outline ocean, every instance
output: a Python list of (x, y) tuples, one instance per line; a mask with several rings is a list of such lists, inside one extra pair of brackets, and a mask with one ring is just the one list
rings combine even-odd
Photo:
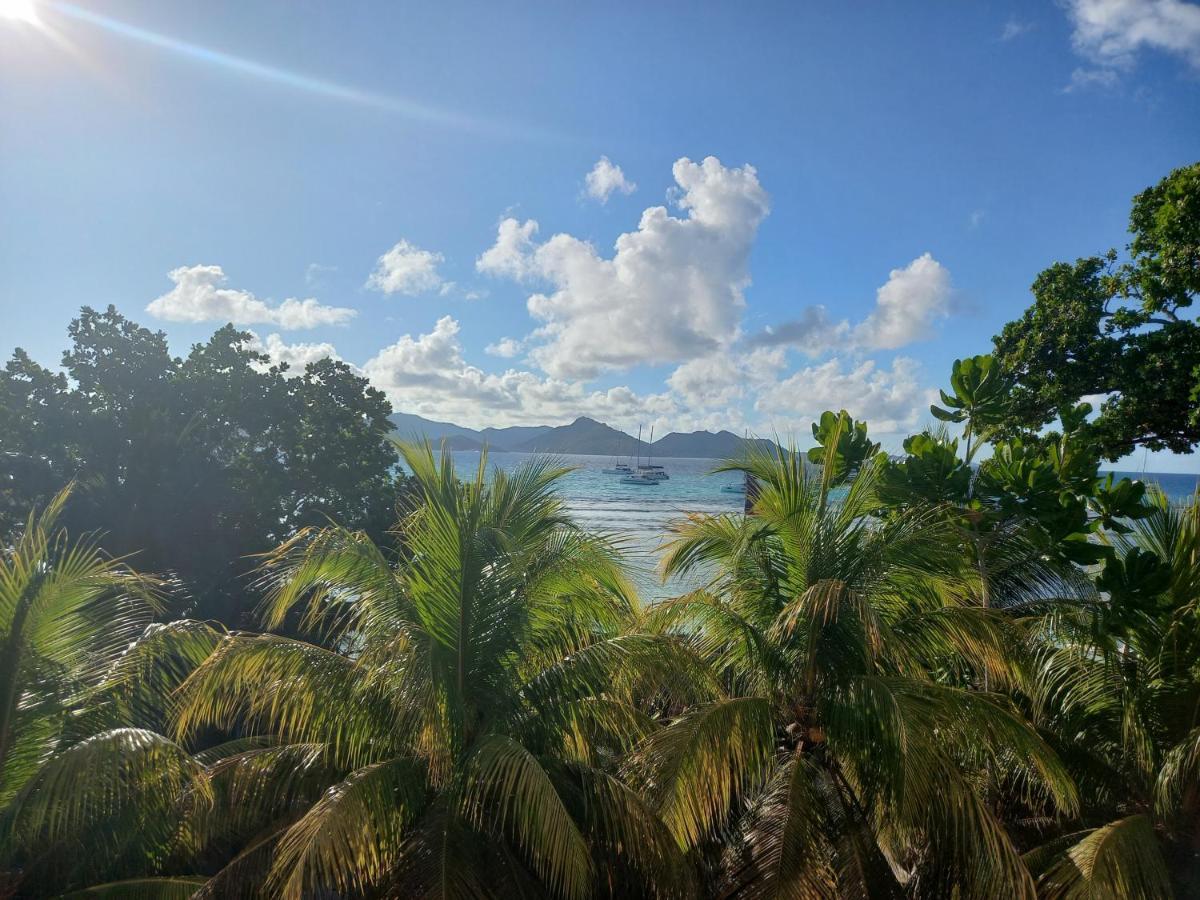
[[(568, 506), (584, 527), (613, 536), (624, 549), (631, 565), (631, 573), (645, 601), (681, 594), (697, 584), (674, 580), (664, 583), (656, 571), (661, 547), (668, 538), (668, 524), (694, 512), (714, 514), (740, 512), (744, 503), (741, 494), (722, 493), (721, 486), (741, 484), (739, 473), (713, 473), (718, 460), (686, 458), (654, 459), (668, 470), (670, 479), (653, 486), (623, 485), (618, 476), (604, 474), (601, 469), (612, 466), (614, 461), (604, 456), (560, 455), (554, 458), (575, 469), (561, 481), (561, 491)], [(1117, 472), (1117, 477), (1125, 476), (1159, 484), (1174, 502), (1184, 502), (1196, 492), (1200, 479), (1198, 475)], [(531, 458), (527, 453), (493, 452), (488, 453), (489, 468), (513, 469)], [(455, 467), (463, 477), (471, 477), (480, 462), (478, 451), (454, 451)]]

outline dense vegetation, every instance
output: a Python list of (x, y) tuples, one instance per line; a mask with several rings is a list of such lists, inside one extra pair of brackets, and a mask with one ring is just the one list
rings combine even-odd
[(227, 325), (181, 358), (171, 357), (164, 334), (140, 327), (109, 307), (104, 313), (85, 307), (68, 328), (72, 347), (62, 355), (63, 373), (51, 372), (18, 348), (0, 376), (0, 534), (10, 534), (34, 507), (43, 506), (69, 481), (77, 482), (72, 501), (60, 514), (72, 533), (97, 532), (103, 548), (115, 556), (133, 555), (138, 568), (177, 578), (181, 583), (171, 598), (178, 612), (239, 625), (245, 613), (245, 556), (266, 551), (302, 527), (334, 520), (382, 539), (394, 520), (396, 496), (404, 484), (392, 473), (398, 457), (388, 441), (390, 403), (347, 365), (327, 359), (308, 365), (303, 373), (290, 372), (253, 349), (251, 335)]
[(1178, 169), (1134, 198), (1129, 227), (1132, 237), (1124, 260), (1116, 251), (1051, 266), (1038, 275), (1031, 288), (1036, 302), (994, 340), (999, 365), (1019, 379), (1007, 420), (1011, 430), (1039, 427), (1088, 395), (1104, 397), (1092, 438), (1106, 458), (1116, 460), (1139, 445), (1185, 453), (1200, 443), (1200, 325), (1189, 312), (1200, 291), (1200, 167), (1199, 163)]
[[(82, 312), (63, 379), (17, 354), (4, 377), (6, 547), (0, 565), (0, 896), (183, 897), (987, 897), (1102, 898), (1196, 896), (1200, 877), (1200, 504), (1173, 506), (1152, 487), (1099, 474), (1099, 462), (1124, 441), (1165, 441), (1163, 423), (1135, 417), (1137, 387), (1093, 412), (1079, 383), (1053, 396), (1007, 353), (957, 360), (934, 416), (945, 424), (909, 437), (899, 458), (882, 454), (865, 423), (831, 410), (813, 426), (814, 448), (761, 450), (726, 464), (753, 477), (752, 515), (691, 516), (676, 523), (662, 559), (663, 574), (691, 573), (700, 588), (642, 608), (613, 541), (574, 524), (554, 488), (564, 471), (536, 457), (514, 472), (455, 473), (448, 451), (401, 445), (405, 482), (390, 473), (395, 452), (380, 440), (387, 404), (345, 367), (319, 363), (295, 379), (267, 366), (228, 328), (181, 360), (116, 312)], [(1166, 238), (1197, 233), (1194, 168), (1135, 200), (1135, 227), (1152, 217), (1121, 275), (1155, 302), (1194, 294), (1200, 257)], [(256, 607), (255, 632), (214, 611)], [(192, 544), (244, 526), (235, 549)], [(196, 596), (240, 598), (182, 616)], [(1127, 349), (1156, 325), (1148, 320), (1116, 340)], [(220, 592), (202, 591), (210, 562), (219, 568)], [(116, 558), (143, 538), (149, 554)], [(111, 515), (112, 535), (86, 536)]]

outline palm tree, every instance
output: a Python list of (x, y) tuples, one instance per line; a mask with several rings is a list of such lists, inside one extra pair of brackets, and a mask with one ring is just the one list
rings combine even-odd
[(1150, 493), (1154, 513), (1106, 536), (1115, 552), (1098, 580), (1108, 602), (1075, 615), (1054, 617), (1045, 623), (1041, 700), (1047, 722), (1069, 749), (1084, 793), (1083, 827), (1031, 853), (1031, 865), (1038, 873), (1045, 897), (1108, 896), (1157, 898), (1171, 896), (1171, 881), (1189, 897), (1200, 884), (1200, 667), (1200, 502), (1174, 508), (1160, 490)]
[(133, 571), (122, 561), (106, 557), (89, 538), (72, 541), (55, 523), (71, 492), (67, 487), (39, 513), (34, 512), (0, 557), (0, 896), (11, 890), (28, 897), (71, 884), (153, 866), (176, 848), (184, 836), (165, 824), (174, 818), (165, 811), (188, 788), (200, 785), (199, 767), (180, 746), (153, 731), (127, 726), (112, 706), (101, 701), (97, 691), (112, 666), (146, 628), (158, 606), (158, 583)]
[(269, 897), (297, 898), (328, 890), (343, 896), (548, 896), (574, 898), (622, 891), (641, 882), (646, 892), (665, 893), (681, 881), (680, 853), (652, 809), (616, 775), (616, 761), (653, 728), (653, 720), (634, 703), (688, 673), (674, 641), (621, 630), (639, 611), (613, 545), (578, 528), (554, 489), (565, 471), (541, 459), (488, 477), (485, 453), (473, 478), (459, 482), (448, 450), (437, 454), (427, 445), (402, 445), (402, 455), (415, 480), (416, 506), (401, 520), (403, 559), (391, 559), (364, 535), (333, 526), (303, 531), (268, 556), (264, 564), (265, 624), (308, 637), (229, 633), (178, 690), (175, 729), (181, 740), (215, 728), (234, 739), (214, 752), (208, 772), (219, 826), (212, 834), (246, 846), (201, 894), (222, 897), (255, 887)]
[(842, 501), (830, 500), (831, 465), (815, 478), (797, 453), (781, 450), (725, 466), (751, 475), (761, 486), (750, 517), (693, 515), (677, 525), (663, 565), (665, 574), (705, 573), (706, 587), (660, 605), (651, 616), (658, 630), (686, 638), (716, 674), (724, 692), (714, 702), (695, 706), (639, 746), (627, 767), (682, 845), (702, 856), (723, 844), (717, 887), (723, 895), (757, 897), (923, 896), (1032, 897), (1033, 882), (988, 797), (998, 782), (1029, 807), (1050, 812), (1075, 810), (1075, 789), (1057, 757), (1003, 696), (974, 689), (985, 674), (996, 691), (1023, 681), (1010, 649), (1021, 643), (1009, 618), (1000, 610), (981, 607), (964, 585), (964, 567), (943, 512), (915, 510), (876, 519), (879, 462), (865, 463)]

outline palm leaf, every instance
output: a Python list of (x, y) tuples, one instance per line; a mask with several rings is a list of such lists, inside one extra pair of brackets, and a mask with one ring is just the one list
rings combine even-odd
[(1169, 875), (1150, 820), (1145, 815), (1134, 815), (1108, 824), (1091, 832), (1063, 853), (1057, 862), (1046, 870), (1038, 881), (1039, 895), (1047, 900), (1090, 900), (1097, 898), (1116, 900), (1162, 900), (1173, 896)]
[(526, 750), (514, 741), (501, 735), (490, 735), (479, 742), (465, 762), (462, 807), (464, 815), (478, 827), (487, 827), (500, 834), (511, 833), (530, 861), (532, 867), (553, 891), (567, 897), (583, 897), (588, 891), (594, 870), (587, 843), (565, 805), (546, 769)]

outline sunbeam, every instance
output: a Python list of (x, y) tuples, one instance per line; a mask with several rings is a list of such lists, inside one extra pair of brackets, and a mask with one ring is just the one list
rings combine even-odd
[(371, 107), (418, 120), (465, 130), (482, 131), (513, 137), (553, 137), (542, 130), (491, 118), (468, 115), (393, 96), (367, 91), (282, 68), (268, 65), (181, 40), (167, 35), (152, 31), (64, 2), (50, 2), (45, 6), (70, 18), (96, 26), (119, 37), (166, 50), (177, 55), (252, 77), (341, 102)]

